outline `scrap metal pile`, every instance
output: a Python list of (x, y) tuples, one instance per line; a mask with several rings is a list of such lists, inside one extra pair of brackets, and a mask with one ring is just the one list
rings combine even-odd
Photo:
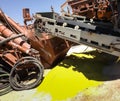
[(0, 11), (0, 95), (2, 95), (12, 90), (13, 89), (18, 90), (29, 89), (34, 87), (38, 85), (41, 81), (43, 74), (43, 66), (39, 60), (40, 60), (40, 55), (38, 51), (30, 47), (32, 46), (25, 40), (26, 38), (24, 34), (26, 32), (27, 34), (27, 29), (26, 31), (11, 19), (6, 15), (4, 13), (1, 9)]
[(37, 28), (37, 26), (40, 26), (38, 21), (36, 20), (34, 24), (28, 25), (27, 26), (27, 21), (29, 21), (33, 19), (34, 18), (30, 18), (29, 13), (29, 9), (23, 9), (23, 14), (25, 26), (22, 26), (18, 24), (4, 13), (1, 9), (0, 12), (0, 95), (2, 95), (14, 89), (15, 90), (22, 90), (34, 88), (40, 84), (43, 78), (44, 67), (45, 68), (47, 68), (55, 64), (61, 56), (63, 58), (70, 47), (68, 43), (64, 40), (56, 37), (54, 37), (48, 33)]
[[(62, 15), (56, 14), (52, 8), (52, 12), (39, 12), (34, 15), (34, 17), (30, 17), (29, 9), (23, 9), (24, 27), (18, 24), (4, 13), (1, 9), (0, 12), (0, 68), (0, 96), (8, 92), (12, 90), (10, 89), (21, 90), (33, 88), (40, 84), (41, 80), (42, 80), (44, 68), (47, 68), (52, 66), (59, 62), (66, 54), (69, 49), (74, 42), (78, 44), (84, 44), (93, 47), (102, 51), (116, 56), (120, 56), (120, 0), (67, 0), (61, 7)], [(34, 23), (27, 26), (27, 21), (30, 21), (34, 19)], [(67, 6), (67, 13), (65, 10), (66, 4)], [(69, 7), (71, 8), (72, 13), (71, 15)]]
[[(71, 9), (72, 14), (74, 15), (83, 16), (89, 19), (95, 19), (107, 21), (110, 21), (117, 25), (119, 22), (120, 7), (119, 4), (120, 1), (118, 0), (67, 0), (62, 6), (61, 4), (61, 9), (62, 13), (64, 13), (68, 15), (69, 15)], [(69, 11), (65, 11), (65, 7), (67, 6), (67, 10)], [(119, 19), (118, 20), (118, 21), (115, 20)]]
[(111, 16), (112, 13), (109, 0), (72, 0), (74, 1), (69, 1), (68, 4), (69, 5), (71, 6), (73, 14), (85, 16), (88, 18), (94, 18), (101, 19), (105, 19), (109, 20)]

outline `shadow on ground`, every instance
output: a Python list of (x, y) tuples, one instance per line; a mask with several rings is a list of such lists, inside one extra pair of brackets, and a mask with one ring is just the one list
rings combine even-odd
[[(60, 66), (67, 68), (71, 68), (69, 67), (73, 66), (73, 70), (78, 72), (82, 72), (84, 75), (85, 76), (90, 80), (102, 81), (106, 81), (115, 79), (120, 78), (120, 74), (119, 76), (115, 76), (114, 74), (114, 77), (110, 75), (107, 75), (107, 71), (110, 72), (111, 72), (108, 68), (110, 66), (114, 64), (117, 59), (118, 58), (109, 54), (104, 53), (100, 53), (96, 51), (91, 51), (93, 52), (81, 53), (83, 54), (87, 54), (82, 56), (80, 55), (82, 54), (73, 54), (67, 57), (66, 58), (66, 59), (62, 61), (59, 65)], [(106, 68), (107, 67), (107, 70)]]

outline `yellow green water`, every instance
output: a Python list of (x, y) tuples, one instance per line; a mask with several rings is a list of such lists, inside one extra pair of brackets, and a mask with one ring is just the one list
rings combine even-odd
[(73, 97), (80, 92), (90, 87), (95, 87), (102, 84), (105, 79), (101, 74), (102, 67), (105, 65), (106, 65), (104, 61), (104, 60), (99, 59), (99, 56), (87, 54), (74, 54), (68, 57), (58, 65), (51, 70), (45, 77), (41, 84), (40, 85), (37, 89), (37, 94), (36, 92), (35, 96), (39, 96), (40, 92), (42, 93), (42, 96), (48, 95), (50, 98), (50, 100), (44, 100), (47, 101), (65, 101)]

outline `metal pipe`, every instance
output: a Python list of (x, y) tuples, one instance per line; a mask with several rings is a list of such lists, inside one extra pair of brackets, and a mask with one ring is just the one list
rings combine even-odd
[(20, 35), (17, 35), (13, 37), (6, 38), (5, 40), (0, 41), (0, 46), (10, 41), (19, 37), (25, 36), (22, 34), (18, 34)]
[[(3, 36), (7, 38), (9, 37), (16, 36), (16, 34), (15, 34), (1, 23), (0, 26), (0, 31), (2, 35)], [(30, 48), (30, 45), (24, 41), (23, 42), (22, 38), (17, 38), (13, 40), (14, 42), (21, 46), (28, 48)]]
[[(28, 48), (23, 47), (11, 41), (7, 43), (9, 44), (7, 45), (9, 45), (18, 49), (23, 52), (27, 54), (29, 54), (30, 51), (32, 51)], [(1, 36), (0, 35), (0, 39), (1, 41), (7, 39), (5, 38)]]
[(21, 32), (19, 33), (22, 33), (26, 35), (28, 35), (28, 34), (27, 30), (23, 29), (22, 28), (22, 27), (18, 25), (18, 24), (5, 14), (1, 11), (3, 10), (0, 10), (0, 17), (5, 17), (7, 21), (19, 31)]

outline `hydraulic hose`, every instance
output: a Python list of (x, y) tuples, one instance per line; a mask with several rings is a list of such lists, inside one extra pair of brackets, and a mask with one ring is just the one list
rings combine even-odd
[(43, 76), (44, 67), (43, 66), (36, 58), (28, 56), (29, 57), (24, 57), (17, 61), (17, 62), (12, 69), (10, 73), (9, 80), (11, 87), (15, 90), (25, 90), (33, 88), (37, 86), (41, 83)]

